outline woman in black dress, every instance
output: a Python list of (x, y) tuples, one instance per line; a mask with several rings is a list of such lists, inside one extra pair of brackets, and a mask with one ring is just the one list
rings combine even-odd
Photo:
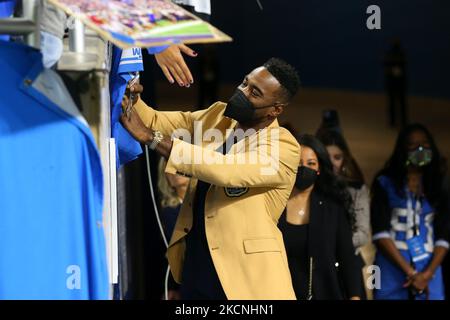
[(297, 179), (284, 213), (280, 218), (279, 227), (283, 234), (293, 284), (297, 299), (333, 300), (350, 299), (359, 300), (361, 296), (361, 286), (362, 276), (356, 259), (352, 242), (352, 225), (354, 225), (354, 215), (351, 210), (351, 198), (347, 191), (345, 183), (341, 182), (333, 173), (333, 169), (326, 149), (316, 137), (309, 135), (303, 135), (298, 139), (302, 149), (299, 159), (300, 166), (297, 175)]

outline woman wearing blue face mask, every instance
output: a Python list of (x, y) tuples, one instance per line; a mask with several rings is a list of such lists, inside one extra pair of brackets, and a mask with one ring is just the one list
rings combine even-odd
[(380, 268), (381, 280), (374, 293), (375, 299), (413, 299), (417, 300), (432, 299), (444, 299), (444, 291), (441, 264), (448, 250), (450, 239), (448, 197), (447, 192), (443, 188), (443, 178), (446, 172), (443, 160), (430, 133), (424, 126), (417, 124), (406, 126), (399, 134), (394, 151), (385, 166), (375, 178), (372, 188), (371, 217), (373, 237), (378, 250), (375, 262)]
[(336, 177), (326, 149), (317, 138), (311, 135), (303, 135), (298, 139), (302, 148), (296, 182), (289, 199), (286, 208), (279, 221), (279, 227), (283, 234), (293, 285), (298, 300), (308, 299), (323, 300), (359, 299), (361, 295), (361, 281), (362, 276), (355, 256), (352, 241), (352, 225), (354, 225), (354, 215), (351, 210), (351, 198), (344, 183)]

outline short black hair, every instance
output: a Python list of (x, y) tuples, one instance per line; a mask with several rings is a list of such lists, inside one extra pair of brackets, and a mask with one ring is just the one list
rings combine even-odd
[(300, 86), (300, 81), (298, 73), (294, 67), (283, 60), (278, 58), (270, 58), (263, 66), (276, 78), (284, 90), (288, 100), (290, 100), (297, 92)]

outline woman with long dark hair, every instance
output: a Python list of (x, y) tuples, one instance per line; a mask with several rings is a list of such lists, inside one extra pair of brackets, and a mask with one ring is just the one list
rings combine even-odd
[(349, 194), (352, 196), (352, 205), (355, 216), (355, 229), (353, 233), (353, 245), (358, 249), (368, 243), (370, 235), (370, 205), (368, 188), (365, 183), (363, 174), (355, 159), (354, 159), (344, 138), (341, 134), (335, 131), (325, 131), (316, 137), (323, 143), (327, 150), (333, 167), (334, 174), (347, 183)]
[[(370, 202), (369, 191), (365, 183), (361, 169), (352, 155), (348, 146), (344, 138), (339, 132), (332, 130), (320, 130), (316, 135), (319, 140), (323, 143), (327, 150), (333, 167), (334, 174), (346, 182), (348, 190), (352, 199), (352, 209), (355, 215), (355, 227), (353, 231), (353, 243), (358, 260), (361, 272), (366, 264), (361, 254), (362, 247), (368, 243), (371, 234), (370, 227)], [(361, 283), (361, 287), (365, 288), (364, 283)]]
[(377, 174), (372, 187), (371, 220), (374, 240), (378, 250), (376, 256), (375, 264), (380, 266), (381, 286), (374, 291), (374, 299), (444, 299), (444, 289), (441, 268), (441, 264), (448, 250), (450, 238), (448, 196), (443, 187), (443, 181), (446, 171), (445, 163), (428, 129), (419, 124), (412, 124), (404, 128), (399, 135), (393, 153), (381, 171)]
[(352, 239), (352, 226), (354, 222), (354, 216), (351, 209), (351, 199), (346, 189), (346, 185), (334, 175), (332, 167), (327, 151), (317, 138), (311, 135), (303, 135), (298, 139), (302, 149), (299, 159), (299, 168), (296, 182), (289, 199), (286, 208), (279, 221), (279, 227), (283, 234), (294, 289), (296, 293), (297, 299), (358, 299), (361, 295), (361, 274), (356, 261)]

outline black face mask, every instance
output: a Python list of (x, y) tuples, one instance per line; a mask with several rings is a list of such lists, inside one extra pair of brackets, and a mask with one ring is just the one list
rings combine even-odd
[(316, 181), (318, 176), (318, 172), (317, 171), (305, 166), (301, 166), (298, 170), (295, 185), (298, 190), (303, 191), (313, 185)]
[[(229, 100), (224, 113), (224, 116), (231, 118), (237, 121), (241, 124), (252, 124), (255, 120), (255, 113), (256, 109), (253, 105), (241, 90), (237, 89), (233, 95)], [(272, 107), (273, 105), (268, 106), (256, 108), (261, 109)]]

